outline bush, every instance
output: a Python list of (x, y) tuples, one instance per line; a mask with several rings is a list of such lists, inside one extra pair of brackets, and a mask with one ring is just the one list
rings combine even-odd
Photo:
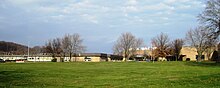
[(55, 58), (50, 61), (54, 62), (57, 62), (57, 59)]

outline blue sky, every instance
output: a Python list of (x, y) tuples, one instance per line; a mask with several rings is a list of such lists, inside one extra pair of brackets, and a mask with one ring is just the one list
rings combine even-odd
[(189, 29), (194, 27), (198, 25), (196, 16), (201, 13), (204, 8), (204, 0), (0, 0), (0, 40), (7, 41), (15, 42), (27, 45), (29, 40), (31, 46), (40, 45), (44, 45), (47, 40), (50, 39), (63, 36), (66, 34), (79, 33), (82, 37), (84, 39), (84, 43), (87, 47), (87, 52), (96, 52), (111, 53), (113, 44), (122, 33), (126, 32), (130, 32), (137, 37), (144, 39), (145, 44), (147, 47), (150, 43), (151, 38), (155, 37), (162, 32), (167, 33), (171, 39), (180, 38), (184, 38), (186, 33)]

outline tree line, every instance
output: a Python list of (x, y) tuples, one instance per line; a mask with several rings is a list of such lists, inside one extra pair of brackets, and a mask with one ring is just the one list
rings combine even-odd
[[(170, 39), (167, 34), (162, 33), (156, 37), (152, 38), (151, 42), (154, 47), (156, 47), (157, 48), (151, 52), (153, 53), (151, 57), (164, 57), (168, 55), (172, 55), (176, 57), (177, 60), (179, 58), (181, 49), (184, 44), (187, 44), (195, 48), (198, 55), (198, 59), (197, 59), (199, 62), (202, 61), (202, 56), (205, 51), (209, 57), (211, 54), (215, 49), (215, 47), (219, 41), (220, 27), (220, 0), (210, 0), (206, 2), (206, 7), (202, 13), (198, 15), (198, 22), (199, 20), (200, 24), (198, 27), (191, 29), (186, 33), (186, 38), (182, 39), (176, 39), (171, 42), (170, 43)], [(130, 33), (123, 33), (118, 39), (116, 43), (113, 48), (114, 53), (119, 55), (123, 55), (125, 59), (125, 61), (131, 57), (134, 53), (134, 50), (142, 45), (143, 45), (143, 43), (141, 39), (137, 38), (133, 35)], [(219, 50), (220, 48), (220, 43), (219, 45)], [(219, 53), (220, 55), (220, 49), (219, 51), (218, 49)]]
[[(186, 37), (181, 39), (175, 39), (171, 41), (168, 35), (164, 33), (162, 33), (158, 35), (151, 39), (151, 43), (153, 47), (157, 47), (152, 52), (152, 56), (150, 57), (164, 57), (168, 55), (170, 55), (175, 56), (176, 60), (180, 57), (180, 52), (184, 44), (189, 45), (195, 48), (197, 52), (198, 56), (198, 61), (201, 61), (203, 53), (206, 52), (208, 56), (209, 55), (215, 50), (215, 46), (219, 43), (220, 25), (220, 0), (210, 0), (206, 2), (206, 7), (201, 14), (198, 15), (198, 20), (200, 24), (196, 27), (191, 29), (186, 33)], [(64, 36), (60, 38), (56, 38), (48, 40), (44, 46), (36, 46), (30, 49), (30, 54), (48, 53), (52, 54), (53, 57), (64, 57), (69, 56), (70, 58), (75, 57), (78, 55), (76, 54), (82, 53), (86, 51), (86, 46), (83, 45), (83, 40), (79, 34), (77, 33), (73, 33), (75, 34), (67, 34)], [(138, 38), (131, 33), (127, 32), (128, 33), (122, 33), (121, 35), (115, 43), (112, 49), (114, 54), (120, 55), (124, 56), (124, 61), (128, 60), (131, 56), (135, 54), (137, 48), (138, 48), (144, 45), (143, 39), (139, 38)], [(0, 47), (0, 48), (2, 52), (9, 52), (10, 50), (6, 49), (4, 44), (3, 42), (3, 46)], [(24, 49), (28, 47), (24, 47), (21, 51), (25, 51), (21, 54), (23, 54), (27, 51)], [(20, 51), (16, 48), (11, 47), (12, 51), (15, 50)], [(219, 46), (220, 48), (220, 43)]]
[[(48, 43), (47, 41), (44, 48), (46, 51), (46, 53), (50, 53), (53, 55), (51, 56), (55, 58), (58, 57), (64, 57), (69, 56), (71, 62), (72, 61), (73, 61), (72, 57), (76, 57), (79, 54), (85, 52), (86, 48), (82, 43), (83, 43), (83, 39), (81, 37), (78, 33), (75, 33), (71, 35), (69, 34), (67, 34), (61, 38), (57, 38), (49, 40), (48, 39)], [(75, 59), (76, 61), (76, 58)]]
[(21, 45), (22, 44), (17, 44), (12, 42), (0, 41), (0, 54), (9, 55), (13, 54), (17, 55), (21, 55), (26, 53), (27, 51), (27, 46)]

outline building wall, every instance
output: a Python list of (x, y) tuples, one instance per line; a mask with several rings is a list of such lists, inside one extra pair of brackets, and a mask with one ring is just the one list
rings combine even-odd
[(136, 54), (141, 55), (147, 54), (145, 55), (151, 55), (151, 51), (149, 50), (138, 50), (134, 53)]
[(84, 58), (86, 57), (73, 57), (72, 59), (73, 61), (84, 62), (86, 60)]
[(100, 60), (101, 62), (100, 57), (87, 57), (92, 59), (90, 60), (93, 62), (100, 62)]
[[(184, 62), (186, 59), (186, 58), (190, 58), (190, 61), (196, 61), (196, 55), (198, 55), (197, 52), (196, 48), (190, 47), (183, 47), (181, 51), (181, 52), (182, 55), (186, 55), (183, 59)], [(202, 54), (205, 56), (204, 60), (208, 60), (208, 58), (206, 54), (207, 53)]]
[(30, 57), (26, 60), (33, 62), (36, 62), (34, 61), (39, 62), (48, 62), (52, 61), (53, 57), (47, 56), (37, 56), (35, 57)]
[[(83, 57), (72, 57), (71, 60), (69, 58), (70, 57), (66, 57), (64, 61), (69, 62), (69, 59), (71, 62), (77, 61), (78, 62), (85, 62), (85, 60), (86, 62), (85, 57), (81, 56)], [(86, 58), (91, 58), (91, 61), (89, 62), (97, 62), (104, 61), (103, 59), (102, 61), (100, 57), (88, 57)]]
[(40, 61), (51, 61), (53, 58), (49, 56), (33, 56), (35, 57), (31, 56), (29, 57), (19, 56), (0, 56), (0, 59), (7, 60), (14, 60), (23, 59), (27, 59), (27, 61), (34, 61), (32, 62), (37, 61), (39, 62)]
[(0, 56), (0, 59), (7, 60), (11, 60), (24, 59), (24, 57), (22, 56), (12, 56), (14, 57), (8, 56)]
[[(190, 58), (191, 61), (196, 61), (196, 55), (198, 55), (197, 52), (196, 48), (190, 47), (186, 47), (186, 46), (182, 48), (180, 55), (185, 55), (185, 57), (183, 57), (183, 61), (187, 60), (186, 59), (186, 58)], [(147, 54), (148, 55), (152, 55), (151, 51), (149, 50), (137, 50), (135, 54), (142, 55)], [(208, 60), (208, 58), (206, 54), (207, 53), (202, 54), (206, 57), (203, 59)]]
[[(93, 55), (88, 55), (84, 56), (86, 55), (83, 56), (71, 57), (71, 60), (70, 57), (63, 57), (65, 58), (55, 57), (57, 58), (57, 62), (67, 62), (71, 61), (72, 62), (76, 61), (80, 62), (84, 62), (87, 60), (84, 58), (90, 58), (89, 61), (90, 62), (96, 62), (107, 61), (107, 57), (105, 58), (102, 56), (98, 54), (97, 55), (95, 54)], [(54, 58), (51, 56), (29, 56), (29, 57), (21, 55), (14, 55), (6, 56), (8, 55), (3, 55), (1, 56), (0, 54), (0, 59), (9, 60), (25, 59), (27, 59), (27, 61), (36, 62), (34, 61), (39, 62), (44, 62), (49, 61), (49, 62), (53, 60)]]

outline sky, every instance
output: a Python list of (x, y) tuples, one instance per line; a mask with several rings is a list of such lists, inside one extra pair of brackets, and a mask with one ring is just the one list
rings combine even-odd
[(8, 41), (26, 45), (29, 43), (30, 46), (40, 46), (45, 45), (45, 42), (52, 38), (62, 37), (67, 34), (79, 33), (83, 39), (83, 43), (87, 48), (86, 52), (95, 53), (112, 53), (112, 47), (118, 38), (122, 33), (129, 32), (138, 38), (142, 38), (144, 40), (145, 46), (149, 46), (152, 38), (158, 35), (162, 32), (167, 34), (172, 39), (180, 38), (184, 38), (186, 33), (189, 29), (198, 26), (197, 18), (198, 14), (202, 12), (205, 6), (204, 4), (204, 0), (0, 0), (0, 41)]

